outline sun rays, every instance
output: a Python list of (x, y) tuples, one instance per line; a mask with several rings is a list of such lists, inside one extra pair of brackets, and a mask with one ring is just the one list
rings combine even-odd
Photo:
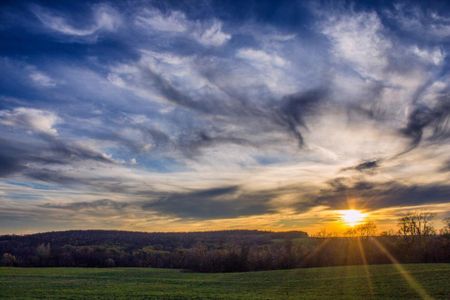
[[(363, 264), (368, 287), (371, 296), (373, 296), (373, 282), (368, 267), (370, 263), (367, 259), (365, 245), (368, 245), (362, 242), (363, 239), (370, 242), (373, 245), (380, 250), (382, 254), (386, 256), (408, 285), (421, 299), (432, 299), (431, 297), (424, 288), (400, 263), (388, 249), (383, 245), (379, 239), (370, 234), (365, 235), (361, 234), (356, 236), (356, 240), (359, 254)], [(369, 220), (367, 220), (369, 216), (369, 212), (365, 212), (352, 208), (350, 209), (338, 211), (340, 212), (340, 222), (349, 227), (353, 230), (356, 227), (360, 227), (366, 224), (373, 223)]]
[(377, 248), (381, 250), (392, 263), (393, 265), (407, 283), (420, 297), (420, 298), (425, 300), (433, 299), (427, 292), (419, 282), (411, 275), (393, 255), (375, 238), (369, 238)]
[(360, 224), (360, 223), (366, 219), (367, 215), (367, 213), (362, 213), (361, 211), (354, 209), (350, 209), (348, 210), (344, 210), (340, 211), (342, 221), (347, 225), (353, 227)]

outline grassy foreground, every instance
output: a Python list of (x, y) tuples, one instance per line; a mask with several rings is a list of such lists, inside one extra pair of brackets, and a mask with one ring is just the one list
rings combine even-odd
[[(377, 299), (418, 299), (417, 289), (437, 299), (450, 299), (450, 264), (414, 264), (416, 265), (400, 265), (409, 275), (409, 284), (401, 270), (392, 265), (380, 265), (368, 266), (367, 270), (362, 266), (334, 267), (239, 273), (222, 273), (218, 274), (188, 273), (175, 270), (162, 269), (128, 268), (96, 269), (88, 268), (0, 268), (0, 298), (9, 299), (28, 299), (47, 298), (70, 299), (228, 299), (347, 299), (355, 298)], [(370, 285), (367, 279), (366, 273), (370, 274)], [(416, 290), (409, 286), (414, 285)]]

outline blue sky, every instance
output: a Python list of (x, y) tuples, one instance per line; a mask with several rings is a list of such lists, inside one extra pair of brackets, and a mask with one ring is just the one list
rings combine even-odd
[(279, 230), (337, 228), (339, 210), (353, 208), (365, 210), (382, 228), (392, 226), (399, 215), (407, 210), (428, 210), (441, 218), (448, 214), (450, 203), (450, 127), (449, 73), (450, 11), (446, 2), (405, 2), (235, 1), (162, 1), (92, 2), (2, 1), (0, 13), (0, 146), (0, 232), (17, 233), (82, 228), (105, 228), (157, 231), (201, 230), (242, 228)]

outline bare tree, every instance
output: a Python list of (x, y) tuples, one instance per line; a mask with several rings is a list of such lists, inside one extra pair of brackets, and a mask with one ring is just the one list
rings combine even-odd
[(412, 237), (420, 237), (427, 236), (435, 234), (435, 230), (432, 225), (431, 222), (435, 214), (424, 212), (412, 212), (414, 213), (409, 213), (399, 219), (398, 225), (399, 227), (399, 234), (405, 237), (411, 236)]
[(328, 232), (326, 228), (324, 228), (322, 229), (314, 235), (313, 236), (313, 237), (320, 238), (329, 238), (338, 236), (339, 235), (335, 232)]
[(358, 225), (356, 228), (357, 231), (359, 236), (364, 237), (368, 237), (376, 235), (377, 228), (376, 224), (372, 221), (370, 221), (363, 224)]
[(448, 217), (444, 219), (443, 218), (444, 226), (440, 231), (441, 234), (444, 235), (450, 235), (450, 217)]

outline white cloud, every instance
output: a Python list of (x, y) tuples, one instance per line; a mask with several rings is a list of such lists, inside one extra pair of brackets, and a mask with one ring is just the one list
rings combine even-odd
[[(294, 93), (302, 88), (298, 81), (301, 77), (299, 65), (292, 64), (289, 58), (285, 58), (283, 51), (273, 47), (266, 50), (247, 48), (237, 50), (236, 57), (240, 60), (234, 61), (235, 67), (232, 74), (228, 75), (227, 81), (238, 89), (244, 88), (248, 90), (261, 91), (261, 87), (265, 85), (271, 93), (281, 97), (287, 94)], [(246, 64), (240, 62), (245, 60)]]
[(422, 49), (416, 46), (412, 48), (412, 52), (419, 57), (425, 61), (431, 63), (435, 65), (441, 65), (443, 61), (445, 58), (445, 54), (441, 49), (437, 48), (431, 49), (433, 50), (426, 49)]
[(164, 14), (157, 10), (145, 9), (142, 14), (136, 17), (136, 24), (143, 26), (149, 26), (155, 30), (169, 32), (184, 32), (188, 29), (189, 25), (189, 21), (187, 20), (185, 15), (181, 12), (176, 11), (172, 11), (168, 14)]
[(52, 87), (56, 86), (56, 82), (54, 80), (44, 73), (37, 71), (32, 71), (29, 76), (30, 76), (31, 80), (38, 85), (40, 85), (46, 87)]
[(148, 70), (167, 81), (177, 89), (187, 95), (193, 98), (210, 98), (214, 96), (213, 93), (220, 93), (220, 91), (216, 88), (197, 70), (196, 66), (198, 63), (195, 56), (180, 56), (172, 53), (147, 51), (143, 50), (141, 53), (141, 58), (137, 63), (129, 64), (123, 64), (113, 67), (107, 78), (113, 85), (130, 91), (139, 96), (148, 100), (167, 104), (172, 102), (168, 98), (159, 91), (159, 83), (153, 79), (148, 77)]
[(381, 74), (388, 63), (387, 56), (387, 52), (392, 46), (390, 41), (382, 35), (382, 31), (383, 27), (376, 13), (363, 13), (361, 14), (354, 14), (337, 17), (326, 23), (323, 29), (323, 33), (328, 36), (332, 44), (332, 50), (338, 62), (345, 61), (352, 68), (363, 76), (376, 79), (381, 79)]
[(37, 8), (33, 11), (40, 21), (47, 27), (62, 34), (83, 37), (92, 35), (101, 30), (109, 31), (113, 31), (120, 25), (120, 18), (117, 12), (109, 6), (101, 5), (94, 10), (93, 23), (90, 27), (79, 27), (72, 24), (65, 18), (55, 13), (40, 7)]
[(178, 34), (185, 33), (185, 36), (195, 40), (202, 45), (218, 47), (226, 43), (232, 36), (222, 30), (222, 23), (218, 20), (214, 19), (207, 22), (194, 21), (188, 20), (185, 14), (179, 11), (171, 11), (167, 13), (164, 13), (158, 10), (152, 9), (146, 9), (141, 14), (136, 17), (136, 24), (141, 27), (148, 27), (156, 31), (167, 32)]
[(16, 126), (31, 130), (31, 131), (53, 135), (58, 135), (57, 129), (53, 127), (60, 121), (60, 118), (55, 114), (51, 112), (37, 109), (21, 107), (13, 110), (4, 110), (0, 111), (0, 123), (4, 125), (11, 126)]
[(440, 15), (438, 12), (430, 10), (424, 11), (417, 6), (407, 5), (404, 3), (397, 3), (392, 10), (386, 10), (385, 15), (400, 26), (403, 30), (416, 35), (419, 37), (423, 37), (428, 40), (433, 39), (441, 40), (442, 39), (448, 39), (450, 36), (450, 18)]
[[(206, 46), (216, 46), (214, 47), (220, 46), (227, 42), (231, 37), (231, 35), (222, 31), (222, 22), (215, 20), (213, 20), (212, 24), (203, 29), (200, 28), (193, 32), (193, 37), (200, 43)], [(204, 26), (199, 26), (202, 27)]]
[[(442, 64), (445, 54), (438, 48), (427, 49), (411, 48), (398, 43), (394, 49), (390, 36), (385, 35), (384, 28), (377, 14), (373, 13), (353, 13), (332, 17), (330, 21), (325, 21), (321, 31), (328, 37), (331, 44), (331, 53), (336, 67), (330, 72), (333, 86), (333, 97), (341, 102), (348, 102), (373, 112), (377, 117), (385, 119), (385, 126), (386, 122), (395, 129), (404, 126), (408, 119), (408, 108), (414, 100), (416, 94), (433, 75), (433, 70), (430, 71), (428, 64), (435, 65)], [(389, 60), (395, 60), (399, 65), (403, 64), (402, 68), (397, 67)]]
[(284, 66), (287, 62), (281, 57), (276, 54), (270, 54), (261, 50), (249, 49), (242, 49), (238, 51), (237, 56), (244, 59), (256, 64), (270, 64), (276, 66)]
[[(397, 133), (397, 128), (392, 128), (387, 124), (380, 124), (372, 120), (368, 120), (363, 117), (353, 119), (349, 119), (348, 115), (346, 110), (338, 107), (328, 109), (330, 111), (322, 111), (319, 117), (309, 120), (309, 130), (304, 133), (305, 138), (310, 146), (314, 146), (312, 156), (317, 159), (321, 159), (331, 157), (335, 158), (334, 163), (344, 165), (356, 165), (358, 162), (381, 157), (391, 157), (404, 150), (408, 142), (407, 138), (401, 138)], [(326, 153), (317, 151), (317, 147), (328, 152)], [(330, 128), (334, 134), (330, 135)]]

